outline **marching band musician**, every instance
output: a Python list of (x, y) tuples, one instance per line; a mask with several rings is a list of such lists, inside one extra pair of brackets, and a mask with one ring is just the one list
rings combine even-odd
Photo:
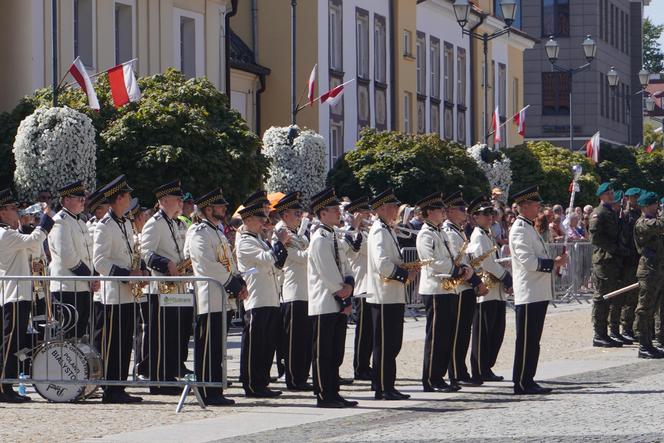
[(369, 279), (367, 302), (371, 304), (373, 331), (373, 375), (372, 388), (375, 392), (375, 399), (396, 400), (410, 399), (409, 395), (401, 393), (395, 388), (396, 372), (396, 359), (402, 346), (405, 302), (405, 294), (404, 285), (417, 276), (418, 270), (414, 269), (410, 271), (403, 267), (403, 260), (396, 236), (391, 225), (396, 222), (400, 202), (394, 194), (393, 189), (389, 188), (374, 197), (370, 203), (377, 216), (370, 230), (368, 238), (367, 271)]
[(514, 194), (514, 202), (517, 206), (519, 214), (509, 233), (509, 240), (513, 277), (514, 299), (516, 315), (516, 340), (513, 370), (514, 393), (518, 395), (527, 394), (548, 394), (552, 389), (542, 387), (534, 381), (540, 350), (540, 341), (549, 301), (553, 298), (551, 281), (552, 273), (567, 263), (568, 258), (566, 252), (554, 259), (549, 258), (544, 241), (534, 227), (534, 222), (539, 212), (542, 201), (537, 187), (533, 186)]
[(267, 216), (266, 207), (270, 204), (263, 191), (259, 196), (243, 203), (244, 208), (239, 211), (244, 224), (236, 249), (239, 272), (245, 272), (254, 267), (258, 272), (246, 276), (248, 295), (244, 301), (245, 317), (241, 353), (241, 375), (243, 387), (247, 397), (269, 398), (281, 395), (281, 391), (269, 389), (270, 371), (276, 348), (276, 342), (279, 338), (279, 322), (280, 314), (279, 287), (277, 273), (283, 266), (288, 254), (285, 245), (290, 235), (287, 230), (276, 232), (277, 240), (271, 247), (261, 238)]
[[(54, 225), (49, 235), (49, 243), (51, 255), (50, 272), (51, 276), (92, 276), (94, 268), (92, 261), (92, 241), (86, 223), (79, 217), (85, 206), (85, 187), (81, 181), (77, 180), (58, 190), (62, 206), (62, 210), (58, 212), (54, 218)], [(75, 324), (73, 330), (67, 331), (66, 338), (76, 337), (80, 339), (87, 333), (91, 318), (91, 290), (98, 290), (98, 283), (92, 284), (88, 281), (58, 281), (54, 280), (49, 283), (53, 297), (63, 303), (73, 305), (78, 315), (78, 319)]]
[(355, 330), (353, 366), (354, 370), (354, 380), (373, 380), (370, 361), (373, 344), (373, 334), (371, 310), (366, 300), (368, 289), (367, 262), (367, 247), (366, 234), (362, 228), (362, 224), (369, 220), (371, 215), (368, 197), (364, 196), (352, 201), (345, 207), (345, 211), (352, 216), (348, 232), (344, 238), (350, 247), (347, 253), (347, 257), (355, 282), (353, 303), (357, 318)]
[[(141, 255), (153, 276), (179, 276), (178, 264), (184, 261), (184, 244), (175, 218), (180, 208), (183, 195), (179, 179), (160, 186), (153, 191), (158, 202), (159, 209), (144, 225), (141, 232)], [(180, 362), (179, 311), (177, 307), (160, 307), (158, 282), (150, 282), (146, 303), (141, 303), (141, 310), (146, 305), (143, 314), (144, 327), (146, 328), (142, 342), (143, 356), (148, 358), (147, 364), (150, 381), (175, 381), (175, 376), (180, 377)], [(182, 392), (178, 387), (162, 387), (150, 386), (151, 394), (178, 395)], [(192, 322), (191, 316), (187, 321)]]
[(290, 239), (286, 245), (288, 254), (283, 267), (282, 300), (281, 304), (283, 329), (285, 335), (284, 358), (285, 380), (288, 390), (305, 391), (311, 391), (313, 387), (307, 381), (312, 361), (312, 324), (308, 314), (307, 262), (309, 241), (306, 236), (297, 234), (302, 220), (302, 205), (299, 192), (292, 192), (281, 198), (274, 206), (274, 210), (279, 213), (281, 220), (276, 224), (273, 236), (273, 242), (279, 241), (275, 234), (283, 230), (290, 231)]
[(455, 319), (459, 296), (452, 290), (445, 290), (442, 286), (442, 281), (438, 274), (445, 274), (452, 278), (470, 278), (472, 273), (469, 267), (455, 266), (453, 257), (447, 236), (441, 227), (446, 215), (442, 192), (436, 192), (419, 201), (416, 205), (420, 210), (425, 222), (417, 235), (416, 244), (419, 260), (432, 260), (430, 264), (420, 270), (419, 291), (427, 312), (426, 333), (424, 347), (422, 381), (424, 392), (440, 391), (453, 392), (461, 388), (457, 385), (448, 385), (444, 380), (445, 373), (448, 369), (451, 359)]
[[(45, 205), (39, 225), (28, 235), (17, 232), (19, 225), (19, 216), (17, 208), (17, 203), (9, 189), (2, 189), (0, 193), (0, 276), (28, 276), (32, 274), (30, 255), (38, 255), (41, 251), (41, 245), (47, 237), (54, 223), (52, 218), (55, 214)], [(0, 372), (0, 378), (19, 378), (18, 358), (15, 354), (29, 343), (27, 332), (33, 294), (31, 281), (4, 281), (0, 287), (0, 299), (2, 303), (2, 324), (3, 338), (1, 351)], [(11, 403), (22, 403), (30, 400), (28, 396), (23, 396), (14, 391), (11, 384), (1, 384), (0, 389), (0, 402)]]
[[(228, 241), (218, 224), (223, 218), (227, 204), (219, 188), (197, 199), (196, 203), (200, 213), (201, 221), (191, 226), (188, 232), (186, 243), (184, 247), (185, 255), (191, 258), (194, 275), (198, 277), (210, 277), (218, 281), (224, 289), (217, 285), (213, 285), (206, 281), (199, 281), (195, 283), (197, 287), (197, 312), (194, 331), (194, 355), (196, 380), (206, 382), (222, 382), (222, 340), (224, 336), (223, 325), (223, 297), (227, 297), (225, 292), (242, 300), (247, 296), (246, 284), (239, 274), (232, 256), (232, 251)], [(224, 397), (222, 389), (202, 388), (202, 397), (206, 405), (222, 406), (234, 404), (234, 400)]]
[[(178, 362), (180, 377), (193, 373), (186, 365), (189, 353), (189, 342), (192, 336), (193, 330), (194, 310), (193, 306), (183, 306), (179, 308), (179, 336), (180, 342), (179, 346), (180, 354)], [(193, 196), (189, 193), (185, 193), (178, 205), (177, 215), (173, 220), (177, 228), (176, 233), (183, 247), (183, 254), (185, 259), (189, 258), (184, 249), (188, 228), (193, 224), (190, 218), (194, 205)], [(188, 283), (183, 290), (193, 294), (193, 288), (192, 283)], [(190, 202), (186, 205), (188, 214), (184, 217), (185, 199), (190, 199)], [(223, 209), (224, 217), (227, 206), (221, 206)]]
[[(140, 251), (136, 251), (132, 231), (132, 225), (129, 219), (124, 216), (131, 204), (131, 188), (128, 184), (125, 176), (121, 175), (105, 186), (102, 191), (110, 206), (108, 213), (100, 220), (95, 229), (93, 257), (95, 269), (103, 276), (142, 276), (147, 274), (145, 263), (140, 260), (136, 263), (136, 258), (140, 258)], [(104, 310), (99, 313), (103, 327), (97, 348), (101, 351), (105, 367), (105, 379), (110, 380), (127, 380), (134, 332), (134, 296), (131, 291), (136, 282), (124, 282), (106, 281), (102, 283), (101, 302)], [(102, 403), (134, 403), (142, 401), (141, 397), (132, 396), (126, 393), (123, 386), (107, 386), (103, 387), (104, 391)]]
[(350, 298), (353, 292), (354, 280), (346, 264), (346, 257), (338, 242), (334, 227), (340, 223), (340, 203), (333, 188), (329, 188), (311, 197), (312, 212), (320, 219), (320, 227), (312, 235), (308, 259), (308, 286), (309, 302), (308, 313), (313, 319), (313, 370), (314, 392), (317, 398), (317, 406), (324, 408), (341, 408), (357, 406), (358, 402), (346, 400), (339, 395), (339, 368), (343, 360), (344, 353), (347, 322), (346, 316), (351, 310)]
[[(486, 295), (488, 291), (481, 279), (473, 277), (458, 285), (456, 289), (459, 298), (454, 322), (455, 326), (451, 360), (449, 369), (450, 383), (455, 386), (461, 382), (472, 384), (482, 384), (476, 380), (473, 380), (468, 372), (466, 360), (471, 338), (471, 331), (476, 303), (476, 297)], [(463, 225), (467, 220), (466, 204), (461, 190), (457, 190), (444, 199), (444, 203), (447, 207), (447, 219), (443, 224), (443, 229), (447, 235), (455, 260), (460, 260), (460, 264), (468, 266), (469, 262), (467, 251), (469, 242), (463, 229)]]
[(492, 369), (495, 363), (503, 341), (505, 331), (506, 311), (506, 305), (505, 292), (511, 292), (512, 282), (511, 274), (495, 260), (499, 258), (498, 246), (491, 233), (491, 226), (493, 222), (493, 217), (496, 213), (490, 200), (483, 195), (473, 200), (469, 205), (468, 211), (472, 216), (476, 225), (471, 235), (468, 251), (476, 259), (484, 257), (476, 270), (481, 271), (492, 283), (488, 286), (489, 294), (478, 297), (473, 323), (472, 334), (471, 365), (472, 379), (479, 381), (502, 381), (503, 377), (493, 373)]

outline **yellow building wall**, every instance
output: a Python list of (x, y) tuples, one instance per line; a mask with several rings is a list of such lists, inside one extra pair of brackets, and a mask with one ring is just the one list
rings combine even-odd
[[(525, 106), (524, 101), (524, 80), (523, 57), (523, 51), (509, 46), (508, 51), (508, 70), (507, 74), (509, 83), (508, 90), (512, 100), (508, 99), (507, 107), (508, 111), (508, 118), (512, 116)], [(512, 123), (508, 123), (507, 126), (509, 146), (513, 146), (523, 144), (524, 138), (518, 134), (518, 128)], [(518, 85), (518, 91), (514, 91), (514, 80), (516, 80)]]
[[(417, 78), (415, 51), (417, 26), (416, 0), (397, 0), (395, 4), (395, 27), (397, 34), (394, 38), (399, 43), (395, 45), (396, 53), (392, 54), (392, 60), (396, 62), (394, 85), (396, 89), (396, 102), (394, 108), (396, 115), (396, 126), (394, 130), (405, 131), (405, 95), (409, 93), (411, 98), (409, 111), (410, 119), (410, 132), (416, 132), (417, 122), (416, 108), (417, 96), (416, 92)], [(403, 35), (405, 31), (410, 31), (410, 42), (409, 55), (404, 55), (404, 39)]]

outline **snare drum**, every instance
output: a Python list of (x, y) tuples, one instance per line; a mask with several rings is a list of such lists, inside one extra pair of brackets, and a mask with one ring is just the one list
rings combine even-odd
[(33, 355), (32, 364), (32, 379), (37, 380), (48, 380), (48, 382), (38, 382), (34, 383), (35, 390), (44, 398), (53, 402), (73, 402), (83, 400), (89, 397), (98, 389), (98, 385), (70, 384), (57, 383), (62, 380), (73, 381), (91, 381), (100, 380), (103, 375), (102, 361), (98, 352), (88, 344), (80, 342), (66, 341), (52, 341), (40, 345)]

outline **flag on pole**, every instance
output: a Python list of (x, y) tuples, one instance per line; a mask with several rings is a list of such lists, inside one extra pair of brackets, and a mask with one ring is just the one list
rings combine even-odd
[(586, 143), (586, 155), (594, 164), (598, 163), (599, 159), (600, 143), (600, 133), (598, 130)]
[(339, 85), (328, 91), (320, 96), (320, 103), (322, 104), (328, 102), (330, 106), (334, 106), (340, 100), (344, 90), (344, 87), (351, 82), (355, 80), (353, 79)]
[(494, 112), (493, 119), (492, 123), (494, 132), (494, 144), (498, 144), (500, 143), (502, 139), (501, 134), (501, 129), (499, 113), (499, 109), (500, 108), (496, 107)]
[(522, 109), (514, 116), (513, 120), (518, 129), (518, 134), (522, 136), (525, 136), (525, 129), (526, 111), (530, 105), (526, 106)]
[(70, 67), (68, 71), (76, 81), (82, 90), (86, 93), (90, 107), (95, 110), (99, 110), (100, 107), (97, 96), (89, 76), (82, 62), (78, 56)]
[(309, 105), (312, 105), (314, 101), (315, 97), (315, 88), (317, 69), (317, 64), (315, 64), (310, 74), (310, 76), (308, 82), (308, 93)]
[(108, 70), (108, 79), (115, 108), (119, 108), (128, 103), (138, 101), (141, 97), (141, 93), (139, 88), (130, 62), (114, 67)]
[(656, 143), (654, 140), (652, 143), (645, 148), (645, 152), (650, 153), (652, 153), (656, 147)]

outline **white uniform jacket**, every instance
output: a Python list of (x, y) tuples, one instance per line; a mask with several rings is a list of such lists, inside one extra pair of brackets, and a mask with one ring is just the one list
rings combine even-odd
[[(323, 225), (312, 234), (308, 260), (308, 289), (309, 297), (308, 312), (310, 316), (327, 314), (340, 312), (341, 306), (333, 295), (341, 289), (344, 283), (353, 284), (352, 273), (348, 266), (344, 250), (341, 246), (342, 241), (336, 239), (336, 234), (333, 228)], [(334, 244), (337, 240), (336, 255)]]
[[(170, 219), (162, 210), (158, 210), (145, 224), (141, 232), (140, 241), (142, 258), (153, 276), (164, 276), (168, 275), (168, 263), (172, 262), (177, 265), (184, 260), (184, 245), (178, 225), (175, 220)], [(151, 282), (149, 286), (149, 293), (154, 294), (159, 293), (157, 282)]]
[[(482, 302), (494, 300), (505, 300), (504, 287), (504, 283), (511, 286), (511, 275), (504, 267), (495, 261), (499, 256), (498, 250), (482, 261), (479, 267), (474, 270), (477, 272), (484, 271), (491, 275), (501, 282), (495, 282), (487, 295), (478, 297), (477, 302)], [(468, 252), (474, 257), (479, 257), (487, 252), (497, 245), (493, 237), (478, 225), (472, 232)]]
[(368, 235), (367, 250), (368, 293), (367, 302), (375, 304), (405, 304), (405, 283), (409, 273), (402, 267), (403, 261), (395, 233), (390, 227), (378, 218), (373, 224)]
[[(308, 289), (307, 276), (307, 266), (309, 239), (303, 235), (298, 235), (296, 230), (289, 229), (281, 220), (275, 227), (275, 233), (282, 229), (288, 229), (294, 241), (288, 244), (286, 247), (288, 254), (283, 266), (282, 291), (282, 302), (301, 301), (308, 301), (307, 293)], [(273, 242), (277, 242), (276, 233), (273, 237)]]
[[(22, 234), (6, 225), (0, 225), (0, 277), (11, 276), (32, 276), (31, 257), (41, 257), (42, 249), (42, 244), (46, 238), (53, 224), (52, 219), (44, 214), (39, 226), (35, 228), (31, 234)], [(0, 281), (0, 303), (4, 304), (12, 302), (32, 300), (32, 281), (9, 281)]]
[(443, 294), (450, 291), (445, 291), (442, 287), (443, 278), (435, 276), (439, 274), (447, 274), (454, 278), (458, 276), (463, 270), (459, 267), (455, 267), (453, 263), (453, 258), (448, 239), (446, 234), (441, 227), (437, 227), (427, 222), (425, 222), (417, 235), (416, 244), (419, 260), (434, 260), (430, 264), (421, 268), (419, 284), (419, 293), (427, 295)]
[[(185, 255), (191, 258), (194, 276), (199, 277), (208, 277), (217, 280), (219, 284), (203, 281), (196, 282), (197, 290), (197, 314), (200, 315), (212, 312), (222, 312), (223, 297), (227, 297), (227, 292), (236, 296), (245, 284), (241, 278), (232, 257), (232, 250), (227, 239), (220, 229), (206, 220), (191, 226), (188, 230), (184, 247)], [(229, 261), (227, 266), (219, 261), (218, 251), (223, 248)]]
[(367, 262), (368, 258), (367, 235), (361, 231), (352, 231), (343, 236), (350, 247), (347, 253), (347, 257), (355, 282), (354, 294), (364, 294), (368, 293), (368, 287)]
[(515, 305), (519, 305), (543, 301), (552, 300), (552, 273), (554, 262), (549, 256), (543, 240), (534, 227), (532, 222), (519, 215), (510, 230), (509, 239), (513, 277), (513, 282)]
[[(456, 259), (463, 244), (468, 240), (462, 228), (459, 227), (447, 219), (443, 224), (443, 229), (447, 235), (449, 241), (450, 249), (453, 255), (453, 260)], [(472, 288), (472, 286), (466, 282), (465, 282), (458, 285), (456, 289), (457, 295), (464, 291)], [(461, 260), (461, 265), (469, 265), (468, 249)]]
[(251, 268), (256, 268), (257, 272), (246, 276), (245, 280), (247, 284), (248, 296), (243, 302), (245, 310), (263, 307), (280, 307), (278, 274), (286, 258), (286, 250), (281, 242), (276, 242), (274, 249), (254, 233), (244, 230), (241, 234), (237, 246), (237, 255), (239, 272), (245, 272)]
[[(94, 235), (93, 258), (95, 270), (102, 276), (128, 276), (131, 271), (134, 242), (133, 228), (129, 219), (123, 217), (118, 219), (110, 210), (97, 224)], [(134, 299), (130, 284), (116, 281), (102, 281), (99, 301), (104, 304), (119, 304), (132, 303)]]
[[(78, 217), (63, 209), (54, 216), (55, 223), (48, 237), (51, 260), (49, 267), (51, 276), (92, 276), (94, 268), (92, 260), (93, 242), (86, 223)], [(90, 281), (50, 281), (50, 288), (51, 292), (81, 292), (90, 290)]]

